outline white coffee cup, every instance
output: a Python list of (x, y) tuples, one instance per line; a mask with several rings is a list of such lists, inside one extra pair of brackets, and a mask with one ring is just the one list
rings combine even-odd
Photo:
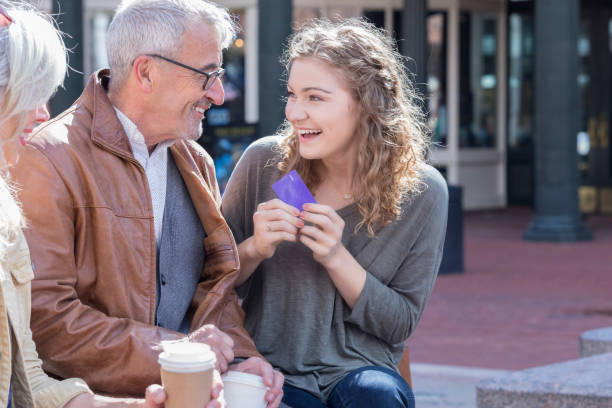
[(161, 369), (162, 384), (167, 394), (166, 408), (201, 408), (209, 401), (213, 383), (213, 371), (216, 359), (215, 355), (208, 345), (199, 343), (179, 342), (163, 344), (164, 351), (159, 355), (158, 359)]
[(221, 378), (223, 379), (225, 400), (228, 408), (265, 408), (267, 404), (265, 400), (265, 395), (269, 388), (264, 385), (263, 378), (257, 375), (235, 371), (229, 371)]

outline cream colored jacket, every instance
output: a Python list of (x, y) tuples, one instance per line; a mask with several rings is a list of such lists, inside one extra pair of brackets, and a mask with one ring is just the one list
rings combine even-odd
[(86, 383), (79, 379), (71, 379), (60, 381), (48, 377), (41, 368), (42, 363), (37, 354), (30, 328), (30, 311), (31, 305), (30, 282), (34, 277), (28, 247), (24, 237), (21, 233), (18, 242), (9, 249), (7, 256), (0, 264), (0, 407), (7, 407), (9, 384), (12, 376), (12, 407), (61, 407), (76, 395), (90, 391)]

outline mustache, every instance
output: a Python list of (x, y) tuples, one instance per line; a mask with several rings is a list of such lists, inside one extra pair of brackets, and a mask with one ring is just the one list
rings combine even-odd
[(193, 106), (203, 107), (206, 111), (207, 110), (211, 107), (213, 103), (212, 102), (210, 99), (206, 98), (206, 99), (200, 101)]

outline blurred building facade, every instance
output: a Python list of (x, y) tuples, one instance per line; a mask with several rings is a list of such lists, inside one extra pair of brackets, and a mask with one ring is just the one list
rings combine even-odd
[[(534, 0), (426, 0), (425, 24), (427, 49), (425, 86), (429, 112), (429, 122), (436, 145), (431, 154), (431, 161), (445, 176), (449, 183), (463, 186), (464, 209), (499, 208), (511, 205), (533, 205), (535, 196), (535, 53), (536, 49)], [(364, 17), (387, 30), (401, 42), (404, 26), (407, 0), (293, 0), (290, 4), (291, 17), (284, 21), (260, 15), (264, 1), (268, 8), (275, 6), (272, 0), (216, 0), (233, 12), (242, 28), (238, 38), (224, 55), (226, 103), (208, 112), (205, 135), (201, 141), (215, 157), (219, 179), (224, 182), (244, 147), (253, 140), (271, 132), (260, 129), (261, 48), (260, 29), (262, 22), (295, 27), (312, 18)], [(612, 107), (612, 2), (605, 0), (581, 0), (577, 42), (578, 130), (576, 137), (578, 160), (580, 210), (584, 213), (612, 213), (612, 152), (610, 148)], [(85, 81), (91, 72), (106, 65), (105, 32), (119, 0), (79, 0), (82, 6), (82, 63)], [(288, 0), (276, 0), (277, 5), (286, 5)], [(282, 42), (286, 39), (280, 34), (275, 41)], [(77, 0), (56, 0), (60, 4)]]

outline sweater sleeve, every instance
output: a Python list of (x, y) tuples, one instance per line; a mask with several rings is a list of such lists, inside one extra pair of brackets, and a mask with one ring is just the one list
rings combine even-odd
[(52, 408), (64, 406), (69, 401), (76, 396), (82, 393), (91, 393), (87, 385), (83, 380), (75, 378), (68, 379), (61, 381), (51, 378), (42, 370), (42, 364), (36, 352), (35, 346), (31, 336), (31, 332), (27, 328), (27, 335), (23, 344), (23, 351), (25, 366), (27, 373), (27, 377), (31, 385), (34, 399), (37, 407), (46, 408)]
[[(359, 298), (352, 310), (348, 309), (344, 321), (357, 325), (366, 332), (375, 336), (390, 344), (397, 344), (405, 341), (414, 330), (423, 312), (426, 303), (432, 291), (442, 257), (447, 218), (448, 194), (445, 182), (437, 173), (427, 181), (428, 187), (417, 202), (409, 207), (411, 211), (416, 208), (421, 210), (409, 217), (405, 220), (396, 221), (402, 223), (401, 230), (410, 234), (416, 234), (415, 238), (406, 241), (414, 243), (401, 254), (395, 250), (378, 258), (377, 271), (397, 264), (396, 270), (390, 274), (391, 278), (386, 282), (367, 269), (366, 282)], [(403, 236), (391, 236), (384, 239), (405, 241)], [(395, 263), (394, 259), (403, 259)]]
[[(269, 184), (276, 180), (280, 175), (275, 165), (276, 155), (273, 150), (280, 144), (278, 138), (274, 136), (268, 136), (253, 142), (244, 152), (233, 171), (224, 191), (222, 199), (222, 213), (233, 234), (237, 244), (252, 236), (254, 231), (253, 215), (256, 210), (258, 204), (269, 199), (270, 189)], [(238, 294), (243, 299), (249, 292), (251, 277), (246, 282), (236, 289)]]
[(14, 278), (16, 295), (6, 297), (17, 301), (13, 306), (20, 305), (15, 309), (22, 316), (23, 321), (12, 326), (14, 331), (19, 327), (19, 333), (15, 337), (20, 343), (20, 348), (23, 358), (24, 367), (28, 381), (31, 387), (36, 407), (49, 408), (64, 406), (67, 402), (80, 393), (91, 392), (83, 380), (75, 378), (59, 381), (48, 376), (42, 369), (42, 363), (38, 356), (30, 328), (31, 288), (30, 281), (34, 275), (31, 266), (28, 248), (24, 237), (21, 233), (17, 243), (12, 249), (13, 259), (11, 272)]
[(235, 241), (239, 244), (253, 234), (254, 229), (253, 220), (253, 214), (256, 210), (258, 204), (270, 198), (271, 191), (270, 184), (281, 176), (276, 167), (277, 154), (273, 151), (279, 144), (278, 138), (274, 136), (269, 136), (260, 139), (251, 144), (242, 155), (232, 173), (222, 197), (222, 212), (234, 235)]
[(245, 210), (246, 204), (245, 191), (248, 187), (245, 164), (242, 158), (234, 169), (223, 194), (221, 210), (233, 234), (237, 245), (246, 239), (245, 224), (246, 217)]

